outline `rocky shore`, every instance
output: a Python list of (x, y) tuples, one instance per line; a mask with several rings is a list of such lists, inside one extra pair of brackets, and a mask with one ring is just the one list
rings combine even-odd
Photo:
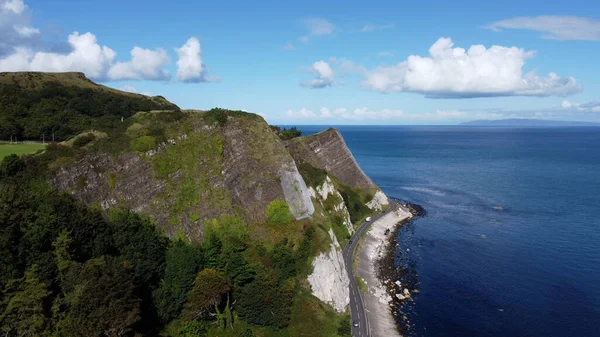
[(368, 322), (372, 336), (382, 336), (397, 337), (401, 336), (396, 325), (396, 320), (390, 309), (393, 299), (388, 290), (388, 286), (381, 281), (380, 277), (380, 269), (381, 261), (388, 255), (391, 233), (397, 228), (400, 223), (410, 220), (414, 215), (410, 208), (401, 205), (394, 211), (389, 213), (375, 221), (368, 232), (364, 237), (357, 257), (357, 272), (359, 277), (363, 280), (367, 287), (366, 293), (362, 293)]
[(398, 241), (398, 233), (406, 226), (412, 225), (412, 221), (415, 217), (424, 216), (426, 212), (421, 206), (414, 204), (405, 204), (408, 209), (412, 213), (413, 217), (404, 221), (402, 226), (398, 226), (389, 234), (385, 245), (386, 250), (381, 258), (376, 265), (378, 278), (385, 288), (390, 300), (389, 307), (397, 323), (397, 327), (402, 335), (408, 334), (413, 325), (405, 314), (406, 310), (410, 310), (415, 297), (419, 293), (418, 286), (418, 276), (414, 267), (409, 248), (401, 247)]

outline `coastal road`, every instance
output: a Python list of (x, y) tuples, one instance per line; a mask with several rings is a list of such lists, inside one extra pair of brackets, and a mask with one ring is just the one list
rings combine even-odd
[(362, 236), (374, 222), (383, 216), (397, 209), (400, 205), (395, 200), (389, 199), (390, 205), (388, 210), (372, 218), (371, 221), (365, 222), (354, 234), (351, 239), (353, 241), (345, 247), (343, 251), (343, 256), (350, 283), (350, 297), (351, 323), (355, 321), (359, 323), (358, 327), (352, 327), (352, 335), (355, 337), (366, 337), (370, 336), (370, 329), (365, 310), (361, 293), (357, 283), (353, 269), (353, 261), (354, 253)]

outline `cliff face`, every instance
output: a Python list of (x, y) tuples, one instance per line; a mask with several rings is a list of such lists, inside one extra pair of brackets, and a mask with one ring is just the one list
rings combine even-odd
[(340, 246), (332, 230), (329, 230), (329, 234), (332, 241), (329, 251), (318, 255), (313, 262), (313, 273), (309, 275), (308, 280), (311, 286), (313, 295), (322, 301), (329, 304), (339, 312), (343, 312), (349, 303), (349, 279), (346, 270)]
[(343, 183), (356, 189), (373, 189), (377, 187), (358, 165), (354, 157), (348, 148), (343, 138), (338, 130), (331, 129), (312, 135), (293, 139), (287, 143), (290, 152), (298, 162), (306, 162), (318, 168), (325, 170), (336, 177)]
[[(144, 152), (127, 152), (116, 155), (90, 152), (72, 164), (64, 165), (55, 171), (51, 184), (61, 190), (68, 190), (78, 199), (87, 203), (98, 203), (105, 209), (116, 206), (124, 206), (150, 216), (170, 235), (183, 232), (189, 239), (198, 239), (202, 234), (202, 226), (205, 221), (227, 214), (242, 216), (248, 223), (265, 221), (267, 204), (277, 199), (286, 201), (292, 214), (297, 219), (309, 218), (315, 210), (307, 187), (292, 158), (282, 142), (271, 130), (263, 119), (255, 115), (229, 117), (223, 127), (206, 122), (201, 112), (188, 113), (184, 122), (171, 126), (167, 132), (167, 140)], [(135, 121), (127, 130), (135, 140), (133, 130), (143, 129), (150, 117), (142, 115), (134, 117)]]

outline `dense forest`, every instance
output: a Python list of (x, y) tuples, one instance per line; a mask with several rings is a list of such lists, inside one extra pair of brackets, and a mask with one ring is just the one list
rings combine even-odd
[[(70, 195), (53, 190), (45, 181), (47, 164), (67, 151), (63, 145), (51, 145), (43, 155), (20, 157), (13, 155), (4, 158), (0, 165), (0, 328), (2, 336), (153, 336), (289, 336), (291, 316), (304, 314), (297, 308), (302, 297), (302, 286), (310, 267), (309, 258), (316, 248), (313, 225), (307, 222), (301, 228), (299, 244), (294, 245), (285, 238), (269, 246), (249, 239), (247, 224), (235, 217), (224, 216), (204, 225), (204, 238), (200, 244), (181, 239), (170, 240), (148, 219), (125, 209), (114, 209), (108, 215), (98, 207), (90, 207), (77, 202)], [(285, 230), (294, 221), (285, 202), (276, 200), (266, 209), (268, 222)], [(348, 320), (343, 318), (331, 335), (350, 336), (350, 329)], [(311, 335), (310, 331), (296, 335)]]
[(57, 141), (62, 141), (83, 131), (92, 129), (101, 130), (109, 130), (123, 118), (127, 118), (140, 111), (160, 110), (167, 109), (179, 109), (174, 105), (159, 97), (152, 98), (141, 95), (129, 94), (125, 93), (118, 95), (111, 91), (73, 86), (67, 86), (57, 82), (49, 82), (34, 90), (25, 89), (15, 84), (0, 84), (0, 140), (16, 139), (21, 140), (32, 140), (53, 139)]

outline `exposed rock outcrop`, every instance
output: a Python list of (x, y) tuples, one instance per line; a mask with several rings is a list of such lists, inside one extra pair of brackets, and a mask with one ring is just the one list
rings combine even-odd
[(372, 200), (370, 201), (366, 204), (369, 208), (373, 210), (380, 211), (384, 208), (382, 207), (389, 205), (389, 202), (387, 196), (380, 190), (378, 190), (375, 194)]
[(297, 220), (310, 217), (314, 212), (314, 206), (311, 200), (311, 196), (306, 185), (295, 164), (291, 165), (287, 165), (283, 166), (279, 176), (285, 199), (289, 206), (290, 211)]
[(354, 234), (354, 228), (350, 218), (350, 215), (346, 206), (340, 193), (336, 188), (329, 176), (327, 176), (324, 182), (320, 185), (316, 187), (316, 191), (311, 187), (309, 187), (309, 194), (314, 198), (318, 200), (322, 204), (327, 201), (331, 197), (338, 201), (337, 202), (331, 211), (336, 215), (341, 216), (344, 225), (350, 234)]
[(325, 170), (336, 177), (343, 183), (357, 189), (371, 189), (377, 187), (358, 165), (354, 157), (348, 148), (343, 138), (338, 130), (332, 129), (331, 129), (312, 135), (304, 137), (295, 138), (289, 141), (287, 145), (291, 153), (297, 162), (307, 162), (314, 166)]
[(331, 305), (337, 312), (343, 312), (349, 303), (349, 279), (346, 270), (340, 246), (331, 228), (328, 233), (332, 241), (330, 251), (317, 256), (313, 262), (313, 273), (309, 275), (308, 280), (311, 286), (313, 294), (322, 301)]
[(314, 212), (314, 206), (308, 189), (293, 159), (280, 139), (271, 130), (265, 121), (257, 115), (230, 117), (225, 125), (220, 127), (206, 124), (200, 113), (189, 114), (187, 125), (169, 131), (171, 138), (145, 153), (130, 152), (118, 155), (89, 153), (74, 163), (60, 165), (51, 179), (52, 185), (61, 190), (68, 190), (78, 199), (89, 204), (98, 203), (105, 209), (118, 205), (122, 205), (153, 218), (170, 236), (183, 230), (190, 240), (202, 237), (202, 226), (205, 221), (227, 214), (243, 216), (248, 223), (265, 221), (267, 205), (275, 199), (286, 200), (293, 216), (297, 219), (309, 218)]

